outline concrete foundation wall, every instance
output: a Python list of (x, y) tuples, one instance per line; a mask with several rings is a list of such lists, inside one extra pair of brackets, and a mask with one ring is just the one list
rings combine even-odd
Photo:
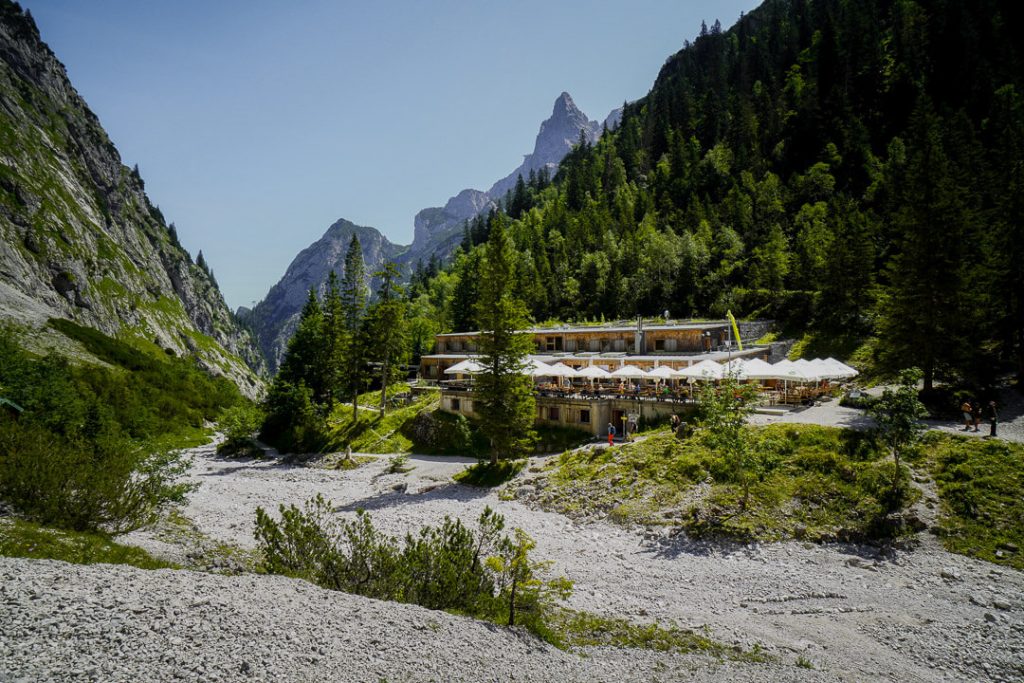
[[(667, 419), (674, 413), (683, 417), (694, 409), (691, 405), (659, 401), (641, 401), (621, 399), (588, 399), (537, 397), (536, 402), (537, 410), (536, 423), (541, 424), (564, 426), (588, 432), (597, 437), (606, 437), (608, 424), (614, 420), (617, 432), (621, 435), (623, 428), (621, 416), (636, 413), (642, 423)], [(478, 417), (474, 408), (474, 401), (472, 392), (442, 391), (441, 409), (447, 412), (458, 413), (473, 418)]]

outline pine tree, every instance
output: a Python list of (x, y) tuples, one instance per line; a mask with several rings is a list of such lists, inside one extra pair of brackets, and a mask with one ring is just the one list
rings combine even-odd
[(295, 332), (289, 341), (286, 353), (275, 381), (285, 382), (293, 386), (303, 385), (309, 388), (315, 403), (324, 403), (326, 384), (324, 377), (324, 356), (325, 342), (323, 312), (314, 290), (310, 289)]
[(922, 100), (915, 113), (907, 163), (897, 174), (898, 204), (893, 220), (897, 251), (884, 271), (888, 281), (878, 303), (879, 329), (884, 340), (883, 358), (892, 369), (917, 365), (922, 369), (925, 391), (931, 390), (936, 377), (959, 365), (970, 348), (965, 342), (969, 337), (967, 323), (971, 318), (962, 252), (964, 248), (966, 214), (961, 189), (954, 180), (941, 134), (941, 121), (927, 101)]
[(515, 251), (506, 231), (504, 217), (498, 216), (492, 222), (481, 271), (480, 296), (475, 310), (480, 331), (479, 344), (484, 371), (476, 377), (476, 405), (481, 418), (481, 432), (490, 439), (491, 449), (490, 461), (493, 466), (499, 459), (514, 457), (528, 452), (535, 438), (533, 427), (535, 412), (532, 378), (522, 372), (533, 346), (532, 337), (523, 332), (530, 324), (524, 303), (513, 297)]
[(394, 263), (388, 263), (384, 270), (378, 272), (374, 275), (381, 280), (377, 299), (367, 313), (365, 321), (367, 355), (369, 360), (381, 363), (381, 388), (380, 413), (383, 418), (386, 412), (388, 386), (404, 377), (402, 367), (408, 360), (408, 347), (406, 323), (406, 304), (402, 297), (403, 293), (402, 288), (397, 284), (400, 277), (398, 270)]
[(346, 334), (346, 342), (342, 351), (345, 377), (344, 384), (352, 398), (353, 420), (358, 418), (358, 395), (366, 384), (364, 361), (365, 356), (364, 337), (360, 333), (367, 299), (366, 275), (360, 241), (357, 236), (353, 235), (345, 259), (345, 269), (341, 284), (340, 299), (342, 319), (342, 327)]
[(345, 324), (344, 308), (342, 304), (339, 282), (335, 270), (330, 270), (322, 307), (324, 322), (324, 370), (325, 392), (330, 405), (341, 396), (344, 365), (344, 352), (349, 336)]

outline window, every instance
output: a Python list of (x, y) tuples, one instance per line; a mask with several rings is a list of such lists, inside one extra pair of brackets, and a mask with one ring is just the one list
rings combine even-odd
[(655, 351), (665, 351), (665, 339), (655, 339)]
[(589, 409), (580, 409), (580, 417), (579, 419), (580, 423), (588, 424), (591, 422), (590, 411)]
[(563, 337), (557, 337), (547, 336), (546, 341), (545, 347), (546, 351), (563, 351)]
[(549, 407), (548, 412), (548, 419), (552, 421), (560, 421), (560, 411), (558, 407)]
[(451, 406), (451, 411), (460, 411), (460, 399), (454, 398), (450, 398)]

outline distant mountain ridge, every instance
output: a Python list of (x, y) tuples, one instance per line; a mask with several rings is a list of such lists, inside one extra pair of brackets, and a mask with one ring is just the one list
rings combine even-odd
[(274, 370), (286, 348), (310, 289), (323, 293), (329, 275), (332, 270), (340, 277), (344, 274), (344, 262), (346, 253), (353, 236), (358, 236), (369, 276), (383, 264), (398, 258), (409, 248), (393, 244), (375, 228), (356, 225), (344, 219), (340, 219), (331, 225), (322, 237), (298, 254), (289, 266), (284, 275), (270, 290), (265, 298), (250, 311), (239, 310), (239, 315), (244, 317), (256, 333), (261, 350)]
[(272, 369), (276, 368), (294, 331), (298, 316), (311, 288), (322, 293), (331, 270), (342, 276), (345, 251), (353, 235), (359, 236), (368, 275), (390, 260), (409, 265), (435, 256), (448, 257), (460, 243), (464, 222), (496, 207), (520, 177), (546, 168), (553, 177), (562, 160), (579, 140), (581, 130), (590, 144), (597, 140), (606, 126), (610, 129), (616, 127), (621, 119), (622, 108), (614, 109), (602, 123), (589, 119), (576, 105), (568, 93), (564, 91), (555, 101), (551, 116), (542, 122), (532, 151), (512, 173), (497, 181), (486, 192), (468, 188), (449, 198), (444, 206), (425, 208), (414, 217), (414, 240), (410, 246), (395, 245), (375, 228), (356, 225), (342, 218), (335, 222), (321, 238), (305, 249), (292, 261), (283, 277), (252, 310), (239, 309), (239, 315), (248, 321), (257, 335), (260, 346)]
[[(496, 182), (485, 192), (467, 188), (450, 199), (443, 208), (434, 207), (424, 209), (417, 213), (414, 220), (414, 240), (409, 251), (410, 260), (427, 259), (434, 254), (446, 256), (452, 252), (460, 239), (463, 223), (496, 206), (514, 186), (518, 177), (528, 178), (531, 172), (547, 169), (553, 178), (561, 161), (579, 140), (580, 132), (584, 132), (588, 142), (593, 143), (601, 136), (603, 125), (588, 118), (576, 105), (569, 93), (563, 91), (553, 105), (551, 116), (541, 123), (532, 152), (524, 156), (523, 162), (512, 172)], [(621, 119), (622, 108), (616, 108), (606, 117), (605, 123), (610, 129), (616, 127)]]
[(63, 66), (42, 39), (34, 22), (15, 2), (0, 0), (0, 317), (35, 329), (35, 336), (58, 335), (45, 324), (49, 318), (67, 318), (158, 352), (192, 355), (212, 372), (230, 377), (249, 395), (256, 395), (261, 384), (256, 374), (266, 369), (251, 334), (242, 328), (226, 305), (210, 269), (203, 263), (194, 263), (157, 207), (151, 204), (137, 169), (128, 169), (93, 112), (74, 89)]

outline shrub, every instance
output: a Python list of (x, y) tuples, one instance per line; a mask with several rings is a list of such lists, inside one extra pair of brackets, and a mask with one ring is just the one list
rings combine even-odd
[(488, 508), (481, 514), (475, 531), (465, 527), (460, 520), (446, 517), (439, 527), (425, 526), (416, 535), (407, 534), (403, 542), (376, 531), (367, 512), (359, 511), (354, 520), (331, 520), (331, 506), (320, 496), (307, 502), (303, 508), (280, 506), (280, 522), (272, 518), (260, 507), (256, 514), (256, 533), (264, 571), (303, 578), (325, 588), (467, 614), (499, 623), (521, 624), (542, 636), (548, 634), (543, 619), (556, 598), (568, 596), (572, 585), (565, 578), (544, 582), (536, 578), (536, 572), (547, 565), (529, 557), (534, 545), (528, 535), (516, 528), (513, 538), (503, 534), (504, 518)]
[(198, 428), (241, 397), (228, 380), (208, 376), (189, 360), (147, 356), (120, 341), (67, 321), (51, 321), (52, 326), (79, 340), (98, 356), (122, 367), (75, 366), (59, 355), (31, 356), (22, 347), (15, 329), (0, 325), (0, 379), (4, 394), (24, 408), (18, 417), (0, 416), (0, 496), (27, 518), (67, 529), (118, 532), (146, 525), (161, 503), (181, 499), (187, 489), (173, 481), (186, 468), (180, 457), (155, 443), (177, 441), (186, 430), (193, 437)]
[(37, 424), (0, 418), (0, 496), (29, 519), (42, 523), (75, 531), (104, 531), (110, 533), (121, 533), (142, 527), (152, 521), (156, 509), (166, 502), (181, 501), (188, 490), (188, 485), (174, 483), (188, 466), (177, 452), (147, 453), (144, 448), (121, 437), (105, 436), (93, 442), (66, 439)]
[(386, 473), (397, 474), (402, 474), (411, 470), (411, 467), (407, 464), (409, 459), (407, 454), (401, 453), (403, 454), (396, 454), (388, 459), (388, 465), (386, 469)]
[(282, 451), (293, 452), (311, 452), (321, 450), (328, 440), (326, 425), (322, 417), (318, 415), (314, 407), (311, 391), (301, 380), (297, 385), (281, 380), (273, 382), (263, 405), (264, 417), (260, 430), (259, 438)]
[(229, 455), (257, 455), (262, 452), (255, 439), (255, 434), (263, 423), (264, 415), (257, 405), (247, 403), (242, 403), (224, 411), (219, 422), (219, 426), (226, 438), (217, 449), (218, 453)]

